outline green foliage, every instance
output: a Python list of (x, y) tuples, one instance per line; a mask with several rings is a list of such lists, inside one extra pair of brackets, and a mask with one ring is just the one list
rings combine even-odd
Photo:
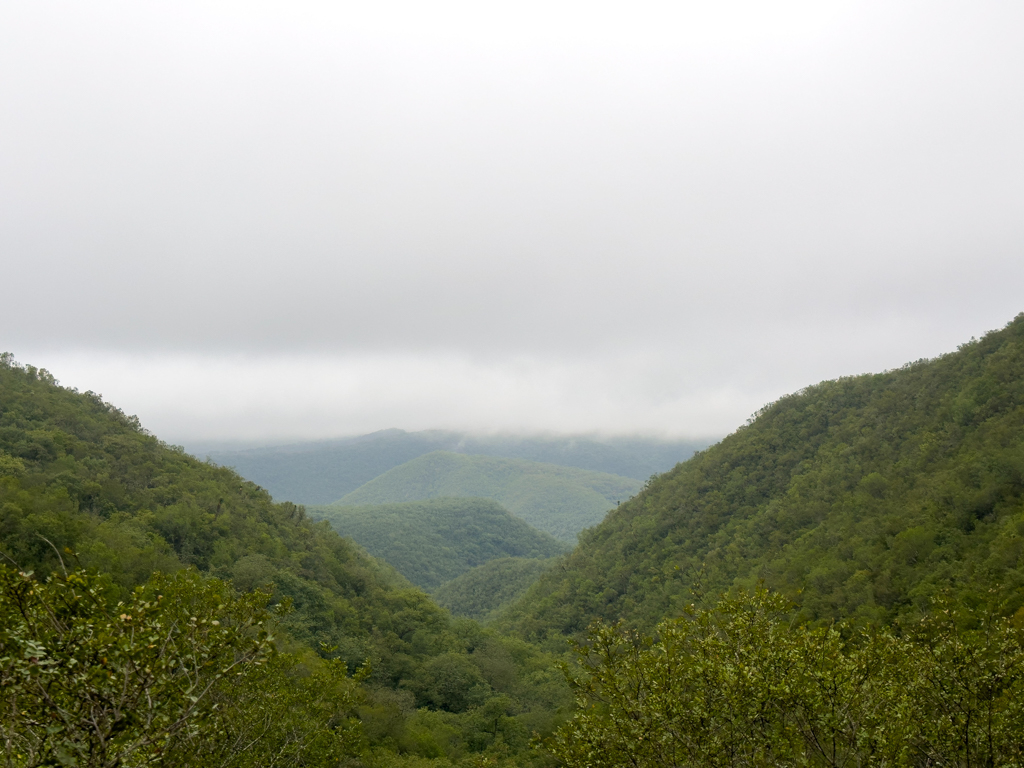
[(420, 667), (415, 678), (410, 681), (408, 686), (423, 705), (452, 712), (464, 712), (472, 706), (480, 706), (488, 697), (489, 689), (476, 665), (465, 654), (445, 653), (434, 657)]
[(764, 580), (799, 604), (801, 619), (822, 623), (849, 616), (867, 625), (920, 615), (933, 597), (947, 589), (970, 604), (989, 605), (999, 615), (1024, 610), (1024, 320), (1022, 315), (1003, 329), (946, 356), (893, 371), (822, 383), (765, 407), (749, 425), (669, 473), (652, 480), (643, 492), (611, 513), (601, 525), (585, 533), (564, 568), (547, 573), (515, 608), (508, 622), (526, 636), (561, 643), (560, 637), (579, 634), (596, 616), (650, 628), (663, 616), (679, 614), (692, 599), (690, 589), (695, 580), (714, 593)]
[(568, 672), (577, 696), (577, 713), (547, 744), (559, 761), (570, 768), (684, 766), (1019, 765), (1024, 753), (1024, 633), (1007, 620), (991, 621), (942, 609), (901, 637), (889, 632), (857, 634), (847, 643), (835, 627), (790, 626), (783, 618), (789, 605), (778, 596), (762, 591), (722, 601), (714, 611), (689, 610), (684, 617), (659, 624), (653, 637), (617, 626), (597, 625), (576, 649), (580, 672)]
[(194, 739), (219, 732), (213, 693), (223, 679), (237, 677), (270, 651), (266, 592), (237, 597), (220, 581), (205, 582), (192, 570), (170, 577), (157, 576), (121, 602), (111, 603), (100, 580), (81, 570), (43, 583), (0, 564), (0, 738), (4, 743), (8, 766), (73, 765), (95, 767), (161, 764), (169, 744), (182, 733)]
[(465, 654), (443, 654), (434, 658), (402, 691), (371, 689), (359, 711), (369, 741), (376, 746), (369, 761), (371, 765), (425, 765), (421, 758), (435, 759), (434, 768), (456, 765), (481, 765), (502, 766), (549, 765), (549, 758), (528, 748), (535, 734), (549, 734), (567, 717), (573, 698), (552, 657), (540, 654), (528, 644), (496, 635), (471, 622), (463, 621), (454, 624), (464, 644)]
[(309, 509), (310, 516), (327, 520), (335, 530), (362, 545), (373, 556), (387, 562), (417, 586), (430, 591), (485, 562), (504, 557), (544, 558), (567, 552), (568, 546), (535, 529), (491, 500), (468, 498), (439, 498), (426, 501), (363, 507), (324, 506)]
[(494, 435), (482, 436), (435, 430), (411, 433), (396, 429), (388, 429), (359, 437), (244, 450), (214, 450), (206, 452), (218, 463), (235, 468), (241, 475), (268, 489), (276, 499), (311, 505), (329, 504), (383, 473), (425, 454), (438, 450), (473, 455), (483, 455), (560, 465), (644, 480), (656, 473), (664, 472), (709, 445), (710, 441), (666, 441), (650, 438), (610, 438)]
[(493, 560), (469, 570), (434, 591), (433, 596), (436, 601), (455, 615), (486, 622), (498, 615), (501, 610), (523, 595), (542, 574), (556, 563), (558, 559), (534, 559), (519, 557), (508, 557)]
[(362, 753), (367, 744), (356, 713), (363, 696), (358, 683), (369, 670), (364, 668), (355, 678), (348, 676), (347, 666), (339, 660), (326, 661), (307, 653), (300, 656), (278, 653), (261, 665), (250, 665), (233, 679), (226, 679), (211, 692), (218, 727), (214, 729), (189, 729), (174, 740), (166, 756), (167, 765), (203, 768), (263, 768), (276, 765), (299, 767), (337, 765)]
[(642, 484), (633, 479), (546, 464), (485, 456), (470, 456), (438, 451), (420, 457), (388, 471), (339, 500), (339, 505), (374, 505), (398, 503), (442, 497), (480, 497), (492, 499), (534, 527), (566, 542), (574, 542), (579, 531), (600, 521), (612, 506), (637, 492)]

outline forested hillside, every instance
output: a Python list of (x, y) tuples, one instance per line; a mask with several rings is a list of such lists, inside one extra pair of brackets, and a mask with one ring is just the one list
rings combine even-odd
[(434, 599), (453, 614), (485, 622), (499, 616), (502, 610), (524, 594), (541, 575), (559, 562), (559, 558), (540, 559), (517, 557), (507, 557), (489, 561), (465, 572), (456, 578), (447, 582), (433, 592)]
[(498, 558), (548, 558), (567, 552), (569, 547), (515, 517), (493, 500), (474, 498), (438, 498), (425, 501), (362, 507), (336, 506), (310, 507), (309, 514), (313, 517), (326, 520), (336, 531), (362, 545), (373, 556), (390, 564), (414, 584), (428, 591), (434, 590), (471, 569)]
[[(296, 609), (288, 628), (302, 640), (340, 645), (353, 665), (376, 653), (369, 634), (372, 626), (399, 637), (410, 630), (393, 622), (410, 608), (440, 629), (445, 620), (424, 597), (324, 524), (313, 525), (299, 506), (272, 503), (268, 494), (230, 471), (205, 464), (147, 435), (137, 422), (91, 393), (80, 394), (61, 388), (44, 372), (7, 366), (0, 367), (0, 502), (4, 511), (0, 540), (5, 555), (20, 567), (46, 573), (59, 569), (58, 553), (70, 549), (81, 564), (108, 574), (125, 589), (144, 582), (154, 570), (169, 572), (189, 566), (218, 577), (233, 579), (243, 590), (273, 582), (280, 596), (293, 599)], [(386, 663), (379, 672), (390, 675)]]
[(919, 615), (941, 591), (950, 590), (955, 597), (1009, 616), (1024, 605), (1024, 314), (1005, 327), (938, 359), (910, 364), (897, 370), (824, 382), (766, 406), (746, 427), (652, 482), (639, 495), (615, 509), (601, 525), (585, 533), (565, 567), (546, 573), (506, 618), (524, 637), (553, 638), (580, 633), (594, 618), (619, 619), (650, 628), (663, 617), (678, 615), (695, 599), (693, 585), (708, 595), (761, 580), (796, 601), (805, 620), (825, 622), (842, 617), (872, 623)]
[[(290, 765), (337, 763), (343, 756), (359, 753), (368, 764), (395, 765), (419, 755), (444, 761), (490, 752), (495, 760), (525, 751), (532, 729), (548, 730), (565, 698), (565, 685), (552, 663), (524, 644), (506, 640), (466, 622), (458, 623), (389, 567), (377, 563), (323, 522), (314, 524), (294, 504), (275, 504), (266, 492), (229, 470), (203, 463), (145, 433), (138, 422), (96, 396), (63, 388), (45, 371), (17, 366), (8, 354), (0, 358), (0, 550), (4, 562), (41, 578), (56, 573), (49, 593), (11, 570), (2, 570), (0, 606), (17, 618), (37, 610), (41, 619), (11, 621), (0, 630), (0, 650), (52, 642), (72, 652), (86, 640), (68, 640), (67, 625), (57, 622), (46, 636), (38, 635), (55, 610), (44, 602), (72, 599), (72, 606), (96, 605), (82, 620), (105, 622), (114, 643), (127, 624), (150, 615), (159, 633), (162, 593), (174, 596), (163, 606), (197, 604), (191, 620), (212, 629), (229, 618), (218, 613), (234, 610), (227, 580), (244, 593), (265, 587), (271, 608), (282, 608), (272, 622), (284, 655), (270, 667), (255, 667), (235, 684), (208, 689), (205, 701), (220, 695), (220, 711), (236, 719), (218, 724), (242, 743), (253, 729), (267, 728), (267, 740), (251, 744), (245, 753), (216, 756), (186, 744), (180, 765), (205, 754), (205, 765), (267, 765), (271, 751)], [(71, 725), (51, 731), (34, 724), (17, 734), (43, 734), (40, 743), (24, 742), (42, 760), (73, 760), (69, 745), (46, 745), (70, 729), (84, 689), (68, 689), (69, 710), (45, 709), (42, 718), (63, 716)], [(83, 668), (82, 686), (130, 671), (156, 646), (135, 645), (130, 633), (122, 646), (99, 654), (110, 671)], [(140, 732), (122, 703), (104, 748)], [(0, 674), (5, 686), (36, 679), (1, 652)], [(154, 572), (187, 574), (186, 567), (210, 581), (152, 581)], [(193, 652), (185, 645), (176, 653), (207, 653), (197, 633)], [(242, 611), (254, 623), (259, 615), (257, 601)], [(362, 668), (360, 685), (343, 678)], [(189, 689), (176, 694), (187, 713)], [(340, 660), (342, 673), (338, 679), (328, 659)], [(78, 565), (99, 578), (71, 573)], [(51, 663), (82, 664), (72, 656)], [(79, 679), (58, 675), (53, 685)], [(290, 729), (275, 742), (276, 727)], [(7, 713), (0, 717), (0, 730), (8, 727)]]
[(336, 503), (347, 506), (388, 504), (444, 497), (480, 497), (492, 499), (534, 527), (566, 542), (574, 542), (579, 531), (600, 521), (609, 509), (638, 491), (643, 484), (629, 478), (577, 469), (514, 459), (464, 455), (438, 451), (418, 458), (389, 471), (342, 498)]
[(613, 437), (602, 439), (585, 436), (542, 436), (480, 435), (438, 430), (415, 432), (389, 429), (358, 437), (240, 450), (189, 448), (201, 456), (209, 456), (217, 463), (234, 468), (243, 476), (269, 490), (276, 500), (314, 505), (331, 503), (386, 471), (425, 454), (440, 450), (464, 454), (520, 459), (618, 475), (642, 481), (657, 473), (664, 472), (711, 443), (704, 440), (664, 440), (640, 437)]

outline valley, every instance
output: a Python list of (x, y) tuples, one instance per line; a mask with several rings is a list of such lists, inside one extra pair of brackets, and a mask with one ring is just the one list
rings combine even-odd
[[(148, 434), (136, 420), (93, 393), (65, 389), (46, 371), (0, 357), (0, 616), (0, 676), (12, 706), (0, 718), (9, 765), (335, 765), (390, 766), (837, 765), (1016, 765), (1024, 750), (1024, 433), (1024, 314), (1009, 324), (938, 358), (888, 371), (821, 382), (771, 403), (722, 441), (696, 451), (693, 444), (469, 438), (459, 433), (380, 433), (312, 448), (270, 449), (203, 461)], [(193, 647), (212, 658), (184, 688), (181, 663), (157, 650)], [(130, 681), (143, 701), (159, 690), (171, 709), (130, 717), (122, 697)], [(164, 640), (134, 646), (133, 621)], [(86, 735), (81, 723), (100, 712), (109, 728)]]
[(315, 519), (325, 519), (340, 535), (352, 539), (366, 549), (369, 554), (392, 565), (415, 585), (429, 592), (477, 567), (493, 560), (504, 558), (545, 559), (568, 553), (569, 546), (534, 528), (490, 499), (442, 497), (421, 501), (365, 506), (334, 505), (308, 508), (308, 513)]

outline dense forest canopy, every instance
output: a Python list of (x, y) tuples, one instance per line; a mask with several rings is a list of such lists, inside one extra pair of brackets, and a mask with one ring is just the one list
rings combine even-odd
[(567, 552), (569, 547), (514, 516), (493, 500), (476, 498), (441, 498), (423, 501), (371, 506), (333, 506), (309, 507), (310, 516), (328, 521), (341, 535), (352, 538), (373, 556), (390, 564), (418, 587), (431, 591), (476, 567), (499, 558), (550, 558)]
[(502, 611), (523, 595), (542, 574), (559, 563), (561, 558), (543, 558), (506, 557), (492, 560), (478, 566), (443, 584), (432, 593), (433, 598), (454, 615), (475, 619), (486, 623), (499, 617)]
[(571, 678), (578, 706), (572, 720), (559, 730), (548, 746), (567, 768), (703, 768), (707, 766), (965, 766), (1018, 766), (1024, 754), (1024, 632), (1017, 622), (979, 614), (942, 600), (935, 611), (908, 625), (860, 631), (844, 623), (818, 627), (790, 622), (788, 603), (779, 595), (760, 588), (728, 597), (707, 608), (689, 607), (681, 616), (660, 622), (653, 634), (597, 623), (575, 647), (577, 665)]

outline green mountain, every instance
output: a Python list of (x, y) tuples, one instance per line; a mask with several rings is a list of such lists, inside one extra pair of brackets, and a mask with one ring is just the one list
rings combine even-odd
[(441, 450), (457, 453), (519, 459), (579, 468), (642, 480), (669, 469), (711, 443), (707, 440), (663, 440), (639, 437), (620, 437), (601, 439), (585, 436), (550, 436), (472, 435), (467, 433), (435, 430), (410, 433), (395, 428), (358, 437), (243, 450), (229, 450), (188, 445), (192, 452), (236, 469), (241, 475), (267, 489), (278, 500), (304, 504), (329, 504), (388, 470), (431, 452)]
[(491, 619), (524, 594), (536, 582), (540, 575), (558, 563), (557, 558), (533, 559), (518, 557), (506, 557), (492, 560), (469, 570), (435, 590), (432, 595), (439, 605), (448, 609), (454, 615), (484, 621)]
[(377, 505), (421, 500), (439, 497), (480, 497), (493, 499), (534, 527), (566, 542), (573, 542), (578, 532), (599, 522), (611, 507), (627, 499), (643, 486), (639, 481), (613, 475), (516, 459), (466, 455), (438, 451), (420, 457), (390, 470), (343, 497), (336, 504), (348, 506)]
[(546, 558), (565, 553), (569, 547), (514, 516), (493, 500), (478, 498), (437, 498), (425, 501), (369, 506), (325, 506), (309, 508), (310, 516), (328, 521), (335, 530), (359, 543), (373, 556), (390, 564), (413, 583), (427, 590), (433, 590), (471, 569), (498, 558)]
[(929, 608), (931, 598), (948, 589), (958, 599), (1024, 620), (1024, 318), (1021, 314), (1005, 328), (935, 360), (915, 362), (897, 370), (821, 383), (766, 406), (748, 425), (648, 485), (640, 494), (611, 512), (602, 524), (585, 533), (564, 567), (546, 573), (504, 619), (525, 636), (539, 638), (578, 634), (597, 617), (651, 627), (662, 617), (679, 615), (696, 598), (760, 580), (799, 603), (803, 619), (825, 623), (839, 616), (870, 623), (914, 618)]
[[(95, 395), (62, 387), (47, 371), (20, 365), (0, 354), (0, 559), (0, 649), (23, 648), (0, 664), (4, 691), (41, 710), (42, 723), (62, 718), (63, 726), (44, 729), (35, 724), (14, 733), (34, 755), (31, 764), (71, 764), (83, 743), (61, 734), (91, 733), (82, 703), (112, 701), (104, 750), (149, 737), (129, 716), (120, 687), (107, 685), (120, 674), (146, 687), (142, 658), (158, 659), (160, 676), (177, 679), (168, 701), (185, 707), (193, 691), (218, 701), (219, 710), (202, 710), (208, 718), (167, 745), (178, 754), (170, 765), (203, 765), (208, 752), (248, 742), (254, 732), (268, 735), (223, 765), (334, 765), (357, 758), (366, 766), (449, 765), (464, 759), (503, 765), (526, 765), (531, 731), (549, 732), (568, 704), (565, 682), (550, 660), (525, 643), (505, 639), (468, 621), (454, 621), (423, 592), (324, 523), (311, 523), (301, 506), (274, 503), (268, 493), (231, 470), (204, 463), (146, 433), (137, 421)], [(210, 687), (199, 690), (179, 671), (219, 664), (212, 648), (242, 626), (233, 619), (221, 627), (224, 609), (248, 617), (276, 635), (281, 655), (222, 679), (210, 669)], [(66, 664), (70, 674), (52, 676), (68, 693), (50, 703), (31, 693), (40, 679), (28, 666), (49, 643), (54, 651), (45, 664)], [(175, 632), (184, 661), (171, 663), (159, 655), (179, 646), (143, 643), (132, 624), (156, 633)], [(259, 588), (270, 590), (273, 620), (259, 617)], [(49, 600), (57, 607), (36, 606), (34, 615), (18, 608)], [(232, 639), (241, 654), (247, 634)], [(270, 642), (253, 627), (252, 640)], [(231, 739), (207, 729), (227, 728)], [(87, 686), (94, 699), (75, 694)], [(362, 667), (358, 681), (345, 675)]]
[[(369, 629), (387, 627), (400, 606), (411, 600), (423, 603), (423, 618), (440, 629), (446, 621), (441, 613), (432, 614), (429, 600), (410, 589), (396, 573), (367, 557), (352, 543), (305, 518), (304, 510), (292, 504), (274, 504), (267, 493), (230, 471), (203, 463), (145, 433), (138, 422), (89, 392), (82, 394), (60, 387), (48, 372), (15, 366), (8, 356), (0, 367), (0, 545), (8, 561), (43, 574), (60, 569), (59, 553), (70, 551), (83, 566), (103, 572), (124, 590), (144, 582), (153, 571), (173, 572), (190, 565), (207, 574), (236, 581), (244, 590), (273, 581), (279, 598), (291, 598), (296, 608), (288, 626), (297, 638), (309, 643), (328, 642), (342, 647), (354, 664), (375, 653)], [(410, 628), (394, 623), (385, 631), (401, 638)], [(380, 673), (390, 674), (385, 663)]]

